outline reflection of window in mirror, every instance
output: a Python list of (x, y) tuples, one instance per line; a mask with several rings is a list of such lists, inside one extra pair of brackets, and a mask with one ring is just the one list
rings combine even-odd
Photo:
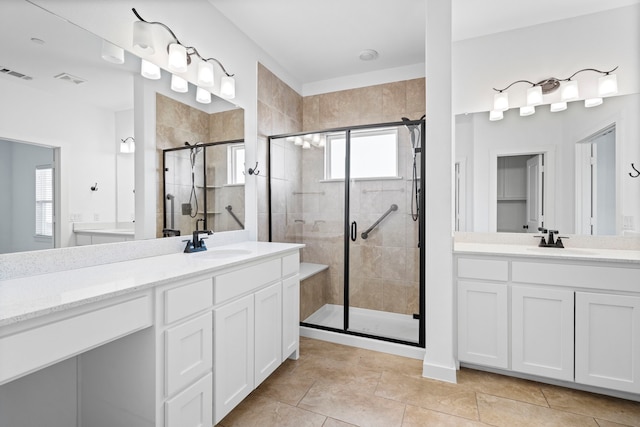
[(237, 185), (245, 183), (244, 164), (245, 166), (245, 151), (244, 144), (232, 144), (227, 147), (227, 170), (228, 174), (227, 181), (227, 185)]
[(35, 167), (35, 235), (38, 237), (53, 237), (53, 169), (51, 165), (40, 165)]
[(576, 175), (576, 192), (579, 202), (576, 207), (576, 231), (581, 234), (594, 235), (616, 235), (616, 186), (615, 167), (616, 149), (615, 145), (616, 137), (616, 127), (612, 125), (601, 130), (576, 145), (576, 156), (577, 162)]
[(509, 232), (532, 233), (537, 232), (538, 227), (543, 226), (543, 158), (543, 154), (534, 154), (530, 155), (502, 156), (497, 158), (497, 232)]

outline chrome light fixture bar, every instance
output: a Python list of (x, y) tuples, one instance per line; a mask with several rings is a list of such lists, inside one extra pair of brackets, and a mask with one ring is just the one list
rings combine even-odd
[[(153, 26), (159, 26), (165, 29), (173, 40), (166, 47), (168, 55), (167, 69), (173, 73), (186, 73), (193, 57), (198, 58), (197, 73), (197, 85), (199, 94), (197, 98), (199, 102), (210, 102), (210, 96), (203, 95), (205, 90), (210, 93), (210, 89), (214, 84), (214, 72), (212, 62), (217, 64), (224, 74), (220, 82), (220, 94), (223, 98), (230, 99), (235, 98), (235, 83), (234, 74), (230, 74), (221, 62), (215, 58), (204, 58), (195, 47), (183, 44), (169, 27), (163, 23), (155, 21), (145, 21), (135, 9), (131, 8), (138, 21), (134, 22), (133, 35), (133, 47), (141, 53), (149, 56), (156, 52), (156, 41), (152, 30)], [(141, 73), (145, 78), (156, 79), (160, 78), (160, 68), (156, 65), (147, 60), (143, 59)], [(172, 74), (172, 89), (181, 92), (186, 92), (183, 78)]]
[(503, 112), (509, 109), (509, 100), (507, 90), (517, 83), (527, 83), (532, 86), (527, 90), (526, 98), (527, 102), (525, 106), (520, 107), (520, 116), (526, 116), (534, 114), (536, 106), (543, 104), (543, 96), (554, 92), (560, 88), (560, 100), (550, 105), (550, 111), (555, 112), (562, 111), (567, 108), (567, 102), (578, 100), (580, 98), (579, 93), (578, 82), (572, 79), (578, 74), (587, 71), (599, 73), (603, 75), (598, 79), (598, 96), (585, 99), (585, 107), (589, 108), (602, 104), (602, 97), (615, 95), (618, 91), (616, 74), (610, 74), (618, 69), (617, 65), (614, 69), (603, 71), (592, 68), (586, 68), (577, 71), (567, 78), (561, 79), (553, 77), (542, 80), (536, 83), (526, 80), (517, 80), (502, 89), (492, 88), (497, 92), (494, 96), (493, 107), (490, 113), (490, 120), (494, 121), (503, 119)]

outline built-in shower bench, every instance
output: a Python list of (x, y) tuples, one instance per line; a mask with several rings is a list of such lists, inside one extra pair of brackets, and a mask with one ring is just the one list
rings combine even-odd
[(306, 262), (300, 262), (299, 280), (302, 281), (316, 274), (328, 269), (328, 265), (314, 263)]

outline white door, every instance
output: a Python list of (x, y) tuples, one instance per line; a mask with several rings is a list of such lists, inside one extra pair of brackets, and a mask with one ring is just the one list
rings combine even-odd
[(254, 295), (252, 294), (213, 310), (214, 320), (213, 346), (214, 350), (214, 370), (216, 374), (214, 380), (214, 424), (216, 424), (254, 389)]
[(515, 371), (570, 381), (574, 378), (573, 366), (574, 358), (574, 291), (543, 288), (535, 288), (520, 286), (512, 286), (512, 369)]
[(507, 285), (495, 283), (458, 281), (458, 357), (460, 361), (507, 369), (508, 365), (508, 308)]
[(527, 183), (526, 187), (527, 191), (526, 198), (527, 231), (531, 233), (538, 233), (538, 227), (543, 227), (543, 154), (538, 154), (527, 160), (526, 173), (527, 179)]
[(640, 393), (640, 297), (576, 292), (576, 343), (575, 376), (576, 382), (634, 393)]
[(281, 283), (279, 282), (257, 292), (255, 295), (255, 386), (257, 386), (273, 372), (280, 364), (282, 360), (282, 290)]

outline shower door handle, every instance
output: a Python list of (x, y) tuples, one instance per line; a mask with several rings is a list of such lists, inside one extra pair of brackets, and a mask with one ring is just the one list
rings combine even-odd
[(357, 238), (357, 225), (356, 221), (353, 221), (351, 224), (351, 236), (350, 236), (352, 241), (355, 242)]

